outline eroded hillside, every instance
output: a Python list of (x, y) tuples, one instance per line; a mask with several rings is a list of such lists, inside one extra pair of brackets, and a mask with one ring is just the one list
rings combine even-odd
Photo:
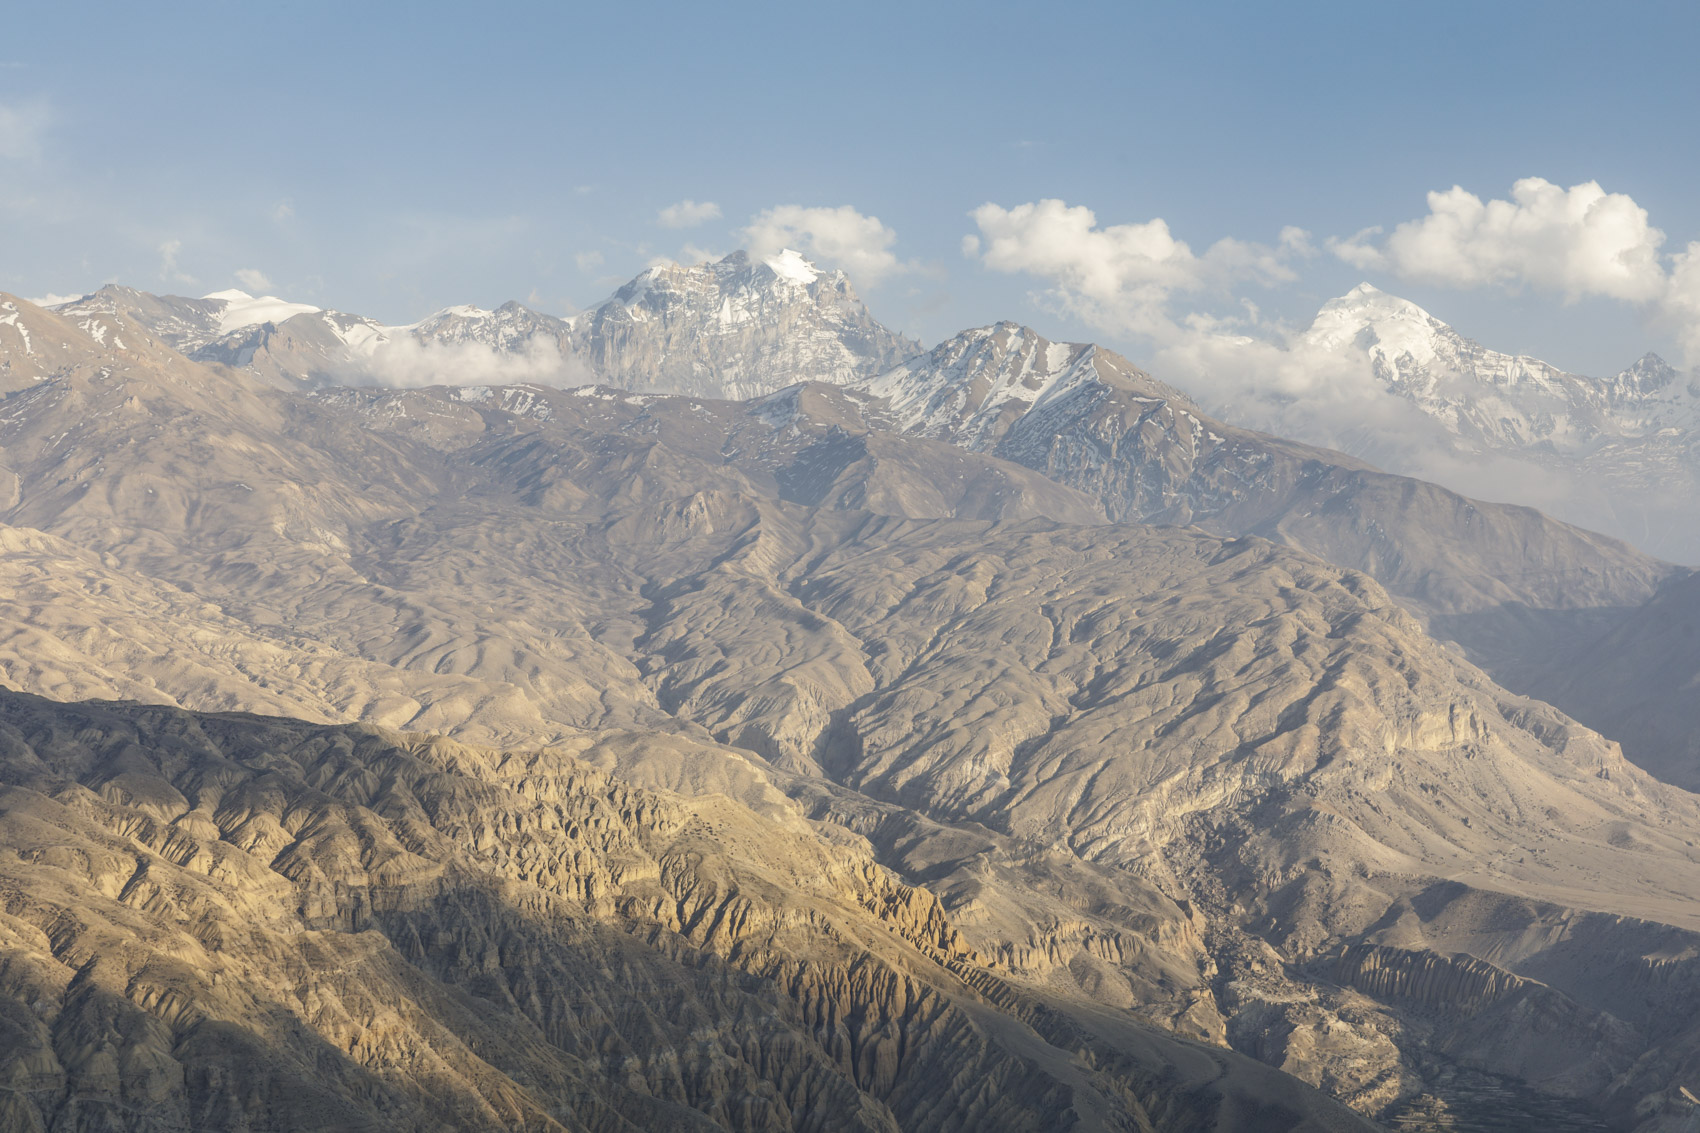
[[(34, 354), (7, 356), (17, 388), (0, 406), (7, 483), (0, 680), (63, 700), (121, 696), (167, 707), (62, 709), (19, 700), (17, 812), (66, 875), (17, 874), (19, 952), (74, 1036), (89, 1028), (72, 983), (98, 947), (68, 952), (45, 926), (80, 903), (104, 910), (86, 940), (161, 939), (192, 1001), (206, 946), (175, 910), (255, 924), (232, 950), (298, 971), (307, 946), (379, 949), (354, 997), (412, 996), (405, 1030), (335, 1080), (378, 1121), (376, 1073), (402, 1110), (453, 1103), (478, 1121), (562, 1121), (561, 1096), (642, 1127), (656, 1097), (730, 1128), (791, 1128), (853, 1112), (851, 1127), (972, 1128), (994, 1112), (969, 1083), (994, 1082), (999, 1123), (1187, 1128), (1199, 1081), (1243, 1050), (1374, 1115), (1427, 1095), (1468, 1110), (1457, 1075), (1511, 1082), (1626, 1128), (1680, 1114), (1696, 1055), (1700, 801), (1645, 775), (1596, 732), (1496, 684), (1413, 617), (1586, 616), (1647, 594), (1669, 570), (1607, 540), (1214, 424), (1112, 358), (1086, 359), (1064, 417), (995, 413), (972, 446), (904, 432), (891, 397), (809, 384), (746, 403), (520, 387), (291, 394), (189, 362), (116, 315), (103, 338), (20, 304)], [(215, 1067), (167, 998), (126, 968), (103, 976), (111, 1061)], [(816, 953), (878, 985), (923, 984), (942, 1031), (884, 1031), (868, 1069), (822, 1034), (821, 1018), (874, 1018), (848, 973), (828, 996), (783, 966)], [(356, 1033), (241, 982), (231, 1019), (299, 1059)], [(236, 846), (267, 905), (225, 907), (161, 847), (178, 836)], [(94, 1054), (61, 1043), (57, 1022), (24, 1029), (45, 1099)], [(642, 999), (680, 1005), (651, 1018), (601, 987), (596, 1025), (548, 1021), (605, 970)], [(448, 734), (442, 744), (298, 724), (189, 719), (169, 705)], [(781, 1007), (733, 1057), (689, 1020), (758, 1018), (757, 1002)], [(1252, 1079), (1272, 1122), (1349, 1120)], [(161, 754), (138, 720), (225, 739)], [(682, 795), (592, 820), (567, 799)], [(678, 912), (685, 891), (741, 896), (723, 915)], [(146, 1095), (173, 1114), (214, 1095), (192, 1084)], [(708, 953), (757, 983), (703, 990)], [(1026, 458), (997, 437), (1043, 437), (1056, 442)], [(156, 870), (187, 895), (150, 907)], [(922, 941), (896, 922), (919, 909), (936, 929)], [(620, 958), (554, 973), (560, 953)], [(921, 1097), (943, 1080), (964, 1091), (930, 1107)], [(1126, 523), (1168, 517), (1221, 530)], [(712, 1098), (762, 1097), (731, 1113)], [(761, 925), (759, 946), (727, 926)]]

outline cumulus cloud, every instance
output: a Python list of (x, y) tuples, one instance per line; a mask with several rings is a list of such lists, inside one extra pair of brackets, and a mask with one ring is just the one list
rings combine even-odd
[(893, 274), (920, 270), (916, 263), (900, 261), (892, 249), (897, 241), (896, 233), (873, 216), (865, 216), (849, 205), (834, 207), (808, 207), (782, 204), (758, 214), (740, 234), (753, 258), (768, 258), (787, 248), (846, 270), (858, 283), (873, 285)]
[(237, 269), (233, 274), (235, 278), (242, 284), (243, 288), (252, 293), (267, 293), (275, 287), (272, 281), (260, 270), (252, 268)]
[(1665, 280), (1659, 252), (1665, 234), (1650, 225), (1647, 212), (1626, 194), (1606, 192), (1597, 182), (1588, 181), (1566, 189), (1535, 176), (1515, 182), (1509, 199), (1484, 200), (1458, 186), (1428, 194), (1429, 214), (1399, 225), (1381, 242), (1379, 229), (1370, 229), (1330, 245), (1340, 259), (1364, 269), (1388, 269), (1403, 278), (1460, 288), (1529, 286), (1559, 292), (1570, 302), (1589, 296), (1604, 296), (1634, 302), (1652, 301), (1661, 294)]
[(1664, 255), (1665, 234), (1651, 224), (1647, 211), (1625, 193), (1609, 193), (1593, 180), (1565, 189), (1536, 176), (1515, 182), (1509, 199), (1484, 201), (1460, 187), (1428, 193), (1429, 214), (1396, 226), (1389, 235), (1379, 226), (1327, 243), (1333, 255), (1366, 271), (1387, 271), (1399, 278), (1463, 289), (1493, 286), (1514, 290), (1526, 287), (1561, 294), (1567, 303), (1590, 297), (1610, 298), (1640, 306), (1675, 335), (1688, 365), (1700, 365), (1700, 241), (1675, 254)]
[(19, 160), (34, 159), (40, 155), (41, 142), (52, 116), (45, 100), (36, 99), (19, 102), (0, 102), (0, 158)]
[(1296, 278), (1287, 260), (1312, 253), (1309, 234), (1298, 228), (1283, 229), (1278, 247), (1221, 238), (1200, 254), (1174, 236), (1163, 218), (1100, 227), (1093, 210), (1052, 198), (1005, 208), (994, 203), (984, 204), (970, 214), (980, 232), (964, 237), (962, 251), (994, 271), (1031, 274), (1051, 285), (1046, 297), (1062, 310), (1106, 331), (1167, 340), (1180, 333), (1168, 310), (1171, 297), (1179, 293), (1226, 292), (1240, 282), (1278, 283)]
[[(1151, 367), (1228, 420), (1333, 448), (1367, 461), (1478, 488), (1527, 469), (1467, 466), (1451, 461), (1439, 424), (1377, 380), (1368, 351), (1354, 344), (1328, 348), (1268, 319), (1236, 291), (1246, 284), (1277, 285), (1295, 279), (1293, 264), (1319, 254), (1311, 235), (1295, 226), (1282, 229), (1273, 245), (1222, 238), (1199, 252), (1177, 237), (1163, 218), (1103, 226), (1091, 209), (1054, 199), (1008, 207), (988, 203), (970, 213), (979, 232), (963, 238), (962, 251), (991, 270), (1031, 275), (1048, 285), (1042, 296), (1057, 308), (1111, 334), (1142, 337), (1149, 343)], [(1230, 314), (1210, 314), (1199, 308), (1230, 304)]]
[(1689, 244), (1685, 251), (1675, 256), (1659, 314), (1660, 320), (1670, 326), (1676, 335), (1689, 365), (1700, 366), (1700, 240)]
[(53, 293), (49, 293), (39, 297), (26, 299), (26, 301), (36, 306), (45, 308), (57, 306), (72, 302), (83, 297), (83, 294), (70, 294), (64, 295)]
[(678, 259), (681, 264), (694, 265), (720, 260), (725, 254), (688, 242), (680, 248)]
[(397, 388), (417, 388), (435, 385), (457, 386), (531, 384), (566, 386), (585, 385), (595, 380), (580, 359), (564, 355), (556, 343), (545, 336), (532, 336), (518, 351), (499, 351), (477, 342), (423, 342), (405, 333), (380, 345), (370, 357), (349, 363), (351, 382)]
[(594, 250), (577, 252), (574, 256), (575, 264), (581, 272), (588, 273), (602, 266), (604, 262), (604, 256), (600, 251)]
[(179, 269), (178, 261), (182, 246), (182, 241), (178, 239), (171, 239), (162, 242), (157, 249), (161, 259), (159, 276), (170, 281), (188, 284), (196, 284), (195, 278)]
[(721, 207), (715, 202), (697, 202), (689, 198), (665, 207), (659, 211), (657, 219), (662, 226), (670, 228), (684, 228), (691, 227), (722, 217)]

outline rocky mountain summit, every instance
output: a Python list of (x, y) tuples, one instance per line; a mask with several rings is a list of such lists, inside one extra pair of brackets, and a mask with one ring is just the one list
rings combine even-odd
[(1469, 339), (1413, 303), (1363, 284), (1324, 305), (1302, 342), (1327, 351), (1353, 346), (1366, 352), (1379, 383), (1422, 409), (1462, 443), (1485, 449), (1538, 450), (1575, 457), (1588, 455), (1611, 441), (1643, 437), (1664, 429), (1692, 430), (1700, 420), (1700, 389), (1657, 356), (1650, 353), (1617, 375), (1601, 380), (1566, 373), (1536, 358), (1499, 353)]
[(636, 391), (744, 399), (808, 379), (843, 385), (873, 375), (919, 351), (921, 345), (875, 322), (843, 271), (826, 271), (788, 249), (765, 260), (753, 260), (744, 252), (692, 267), (670, 264), (648, 269), (592, 310), (565, 319), (509, 302), (492, 311), (467, 305), (446, 308), (410, 325), (386, 326), (373, 319), (231, 290), (192, 300), (111, 286), (55, 309), (87, 329), (119, 314), (193, 360), (247, 371), (283, 388), (340, 385), (415, 385), (528, 380), (560, 385), (599, 381)]
[(715, 263), (688, 267), (670, 265), (649, 269), (615, 293), (609, 301), (571, 320), (576, 351), (600, 380), (629, 390), (737, 399), (751, 398), (804, 380), (844, 384), (879, 373), (921, 349), (921, 344), (888, 330), (873, 319), (843, 271), (826, 271), (789, 249), (763, 261), (738, 251)]
[(1581, 525), (1631, 540), (1653, 553), (1685, 562), (1700, 562), (1700, 528), (1692, 502), (1700, 496), (1700, 381), (1650, 353), (1611, 377), (1593, 378), (1569, 373), (1536, 358), (1498, 352), (1471, 340), (1415, 304), (1364, 284), (1324, 305), (1311, 326), (1293, 344), (1295, 356), (1314, 368), (1337, 370), (1356, 398), (1382, 393), (1412, 413), (1369, 412), (1341, 421), (1339, 411), (1319, 410), (1302, 398), (1278, 410), (1250, 400), (1221, 408), (1252, 424), (1359, 451), (1394, 471), (1437, 479), (1463, 490), (1491, 490)]

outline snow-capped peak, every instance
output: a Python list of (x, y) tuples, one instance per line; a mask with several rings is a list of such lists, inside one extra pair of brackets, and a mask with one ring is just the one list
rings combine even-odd
[(821, 270), (795, 250), (787, 248), (782, 250), (779, 254), (763, 261), (779, 278), (804, 286), (811, 284), (822, 274)]
[(1491, 351), (1411, 302), (1365, 284), (1325, 304), (1297, 345), (1350, 362), (1367, 362), (1363, 377), (1415, 405), (1455, 437), (1465, 451), (1499, 450), (1517, 452), (1538, 448), (1543, 454), (1566, 453), (1581, 458), (1607, 444), (1686, 425), (1695, 416), (1695, 399), (1668, 364), (1650, 354), (1613, 378), (1601, 380), (1565, 372), (1537, 358)]
[(1351, 345), (1385, 357), (1389, 363), (1408, 357), (1415, 366), (1425, 367), (1436, 361), (1436, 334), (1452, 329), (1415, 303), (1379, 290), (1366, 282), (1361, 283), (1346, 294), (1324, 304), (1304, 337), (1308, 345), (1327, 350), (1335, 350)]
[(255, 297), (239, 289), (228, 289), (204, 295), (203, 299), (224, 304), (217, 316), (216, 334), (222, 336), (243, 328), (268, 323), (279, 323), (297, 314), (316, 313), (322, 309), (312, 305), (290, 302), (274, 296)]
[(870, 394), (885, 399), (904, 430), (954, 440), (974, 448), (1003, 433), (1011, 419), (1098, 378), (1092, 345), (1050, 342), (1029, 328), (1008, 321), (964, 331), (927, 352), (861, 384)]
[(649, 268), (615, 292), (611, 300), (569, 319), (573, 347), (612, 383), (637, 389), (739, 399), (767, 393), (805, 379), (844, 385), (872, 375), (919, 351), (919, 344), (878, 325), (855, 294), (843, 272), (822, 269), (793, 248), (755, 257), (740, 249), (716, 261), (688, 267), (670, 263)]
[(495, 312), (469, 304), (461, 304), (444, 308), (427, 317), (422, 323), (453, 317), (471, 319), (482, 319), (489, 318)]

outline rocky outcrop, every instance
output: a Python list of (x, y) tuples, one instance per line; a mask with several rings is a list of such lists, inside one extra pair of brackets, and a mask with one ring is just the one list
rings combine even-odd
[(1361, 944), (1346, 948), (1335, 961), (1330, 975), (1337, 980), (1381, 999), (1406, 999), (1420, 1006), (1454, 1015), (1473, 1015), (1511, 996), (1537, 985), (1473, 957), (1463, 956), (1448, 957), (1432, 953)]
[(753, 258), (740, 250), (718, 261), (689, 267), (673, 264), (651, 268), (618, 290), (607, 302), (570, 320), (570, 343), (600, 381), (629, 390), (736, 399), (760, 396), (805, 380), (842, 385), (877, 374), (920, 350), (920, 344), (876, 323), (842, 271), (826, 271), (789, 249), (770, 258)]

